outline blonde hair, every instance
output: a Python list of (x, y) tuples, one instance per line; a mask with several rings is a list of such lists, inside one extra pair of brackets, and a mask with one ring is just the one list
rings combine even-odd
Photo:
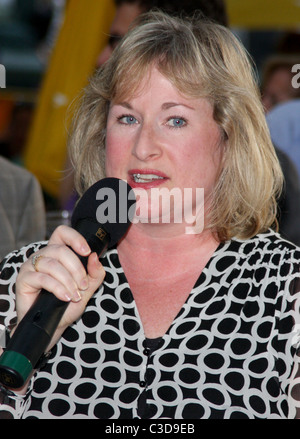
[(195, 16), (189, 19), (172, 17), (157, 11), (141, 15), (129, 32), (116, 49), (109, 60), (93, 77), (83, 95), (70, 140), (70, 147), (74, 162), (77, 189), (81, 195), (92, 183), (104, 177), (105, 153), (105, 129), (110, 101), (115, 99), (132, 96), (153, 64), (186, 96), (207, 98), (213, 106), (213, 116), (219, 127), (225, 142), (223, 162), (223, 166), (212, 197), (212, 206), (206, 226), (216, 231), (221, 242), (234, 237), (245, 239), (265, 230), (276, 222), (276, 198), (280, 193), (283, 179), (280, 166), (270, 138), (252, 66), (246, 51), (232, 32), (224, 27)]

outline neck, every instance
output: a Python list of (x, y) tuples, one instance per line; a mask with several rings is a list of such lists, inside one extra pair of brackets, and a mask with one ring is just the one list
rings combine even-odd
[(219, 243), (211, 231), (207, 230), (197, 234), (186, 234), (185, 229), (173, 228), (169, 225), (162, 227), (151, 226), (147, 225), (133, 224), (130, 228), (125, 238), (118, 244), (118, 250), (120, 254), (145, 256), (149, 256), (166, 257), (170, 258), (179, 256), (182, 260), (185, 254), (190, 256), (196, 253), (200, 253), (206, 250), (216, 249)]
[(164, 335), (187, 299), (199, 276), (219, 244), (208, 231), (198, 235), (172, 234), (170, 229), (164, 233), (158, 233), (158, 229), (147, 230), (134, 223), (124, 239), (118, 245), (119, 258), (139, 312), (144, 332), (146, 337), (154, 338)]

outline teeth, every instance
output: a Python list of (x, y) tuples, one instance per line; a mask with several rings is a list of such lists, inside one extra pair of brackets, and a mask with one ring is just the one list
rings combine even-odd
[(155, 175), (156, 174), (141, 174), (137, 173), (139, 174), (133, 174), (134, 181), (137, 183), (146, 183), (150, 182), (154, 180), (163, 179), (163, 177)]

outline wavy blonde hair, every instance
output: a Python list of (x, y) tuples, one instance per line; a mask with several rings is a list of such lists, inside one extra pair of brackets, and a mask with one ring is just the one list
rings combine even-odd
[(105, 176), (105, 129), (110, 102), (115, 99), (132, 96), (152, 65), (156, 66), (183, 94), (194, 98), (205, 97), (210, 101), (213, 107), (213, 116), (219, 127), (225, 144), (223, 158), (223, 166), (212, 196), (212, 206), (206, 226), (216, 231), (221, 242), (234, 237), (245, 239), (265, 230), (276, 223), (277, 198), (282, 188), (283, 178), (280, 166), (267, 127), (253, 68), (245, 49), (231, 31), (222, 26), (198, 17), (189, 18), (176, 18), (157, 11), (141, 15), (105, 65), (92, 77), (83, 95), (74, 123), (69, 145), (74, 164), (77, 191), (81, 194), (94, 182)]

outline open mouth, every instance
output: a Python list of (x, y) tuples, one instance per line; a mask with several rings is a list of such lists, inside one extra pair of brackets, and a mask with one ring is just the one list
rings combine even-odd
[(139, 188), (150, 189), (159, 186), (169, 179), (167, 175), (160, 171), (155, 169), (131, 169), (129, 172), (129, 184), (134, 188)]
[(142, 174), (138, 173), (136, 174), (132, 174), (132, 177), (135, 183), (149, 183), (158, 180), (163, 180), (164, 178), (164, 177), (153, 174)]

